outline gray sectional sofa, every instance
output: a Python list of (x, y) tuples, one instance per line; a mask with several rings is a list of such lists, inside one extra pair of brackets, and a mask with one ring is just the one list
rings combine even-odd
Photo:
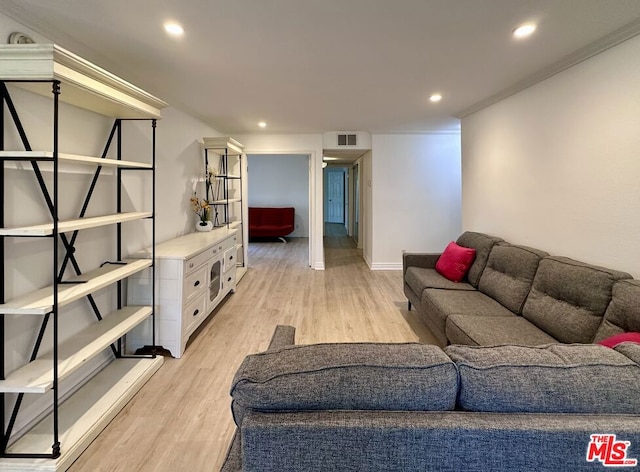
[[(278, 327), (268, 351), (247, 357), (235, 375), (231, 391), (237, 430), (221, 472), (309, 471), (423, 472), (428, 471), (581, 471), (602, 470), (607, 465), (632, 466), (640, 457), (640, 344), (622, 343), (614, 349), (594, 344), (550, 344), (542, 346), (474, 346), (454, 345), (444, 348), (416, 343), (396, 344), (373, 343), (294, 345), (294, 330), (290, 327)], [(611, 454), (615, 443), (619, 454)]]
[(404, 254), (404, 291), (410, 303), (444, 347), (414, 343), (371, 343), (294, 345), (294, 327), (277, 326), (269, 350), (247, 357), (235, 375), (231, 389), (233, 417), (238, 427), (221, 472), (314, 471), (420, 472), (429, 471), (593, 471), (608, 467), (637, 469), (640, 458), (640, 344), (626, 341), (612, 348), (594, 343), (616, 334), (640, 331), (640, 283), (628, 274), (556, 256), (479, 233), (466, 232), (458, 240), (459, 245), (476, 248), (476, 258), (464, 281), (455, 283), (444, 278), (434, 269), (438, 254)]
[(404, 253), (403, 258), (404, 292), (409, 301), (409, 309), (414, 308), (441, 344), (491, 345), (508, 343), (512, 344), (535, 345), (550, 343), (593, 343), (620, 332), (640, 331), (640, 281), (633, 280), (630, 274), (587, 264), (564, 257), (552, 256), (541, 250), (511, 244), (499, 238), (475, 232), (465, 232), (456, 240), (459, 245), (476, 249), (476, 257), (464, 281), (455, 283), (444, 278), (434, 268), (440, 254), (422, 254)]

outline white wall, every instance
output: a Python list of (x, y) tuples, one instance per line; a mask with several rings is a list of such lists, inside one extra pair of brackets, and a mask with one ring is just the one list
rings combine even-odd
[(636, 277), (640, 276), (640, 100), (640, 36), (621, 44), (497, 104), (464, 118), (462, 123), (463, 177), (463, 229), (481, 231), (497, 235), (513, 243), (528, 245), (583, 261), (629, 272)]
[[(310, 266), (317, 270), (324, 270), (323, 235), (322, 189), (322, 134), (314, 134), (273, 135), (267, 134), (251, 134), (234, 136), (238, 141), (244, 145), (246, 154), (304, 154), (310, 156), (310, 191), (311, 199), (309, 226), (310, 250)], [(248, 176), (248, 186), (251, 187), (251, 176)]]
[(201, 145), (202, 138), (220, 136), (219, 132), (175, 108), (170, 107), (162, 111), (163, 118), (158, 122), (157, 141), (157, 190), (156, 194), (157, 214), (156, 227), (158, 242), (194, 231), (195, 215), (191, 209), (189, 201), (195, 187), (200, 197), (204, 197), (204, 157)]
[(295, 207), (295, 229), (288, 237), (309, 237), (309, 156), (297, 154), (282, 155), (272, 154), (264, 154), (262, 155), (248, 155), (249, 174), (248, 183), (248, 205), (256, 207)]
[(370, 268), (373, 263), (373, 201), (372, 184), (373, 180), (372, 165), (373, 158), (370, 150), (358, 160), (361, 172), (361, 180), (360, 184), (361, 190), (360, 234), (359, 238), (362, 242), (363, 256)]
[(372, 176), (370, 189), (368, 178), (364, 177), (365, 193), (371, 190), (372, 232), (373, 236), (372, 247), (365, 245), (365, 255), (371, 258), (368, 262), (373, 269), (400, 269), (402, 261), (402, 252), (439, 252), (461, 232), (461, 181), (460, 136), (456, 134), (397, 135), (387, 134), (373, 134), (372, 139)]

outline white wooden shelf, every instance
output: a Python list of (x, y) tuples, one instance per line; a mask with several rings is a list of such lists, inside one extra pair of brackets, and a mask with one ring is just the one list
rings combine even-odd
[[(124, 265), (116, 264), (107, 264), (95, 270), (70, 279), (70, 282), (81, 281), (85, 283), (63, 284), (58, 285), (58, 306), (64, 306), (98, 290), (138, 272), (152, 265), (152, 260), (126, 259)], [(52, 285), (39, 290), (31, 292), (0, 305), (0, 314), (43, 315), (52, 311), (53, 307), (53, 294)]]
[(241, 202), (242, 200), (238, 198), (232, 198), (234, 199), (229, 199), (215, 200), (208, 203), (211, 204), (216, 204), (221, 205), (229, 203), (234, 203)]
[[(149, 297), (104, 316), (74, 335), (52, 336), (56, 352), (39, 353), (35, 360), (24, 365), (18, 360), (11, 360), (3, 367), (8, 373), (0, 383), (0, 394), (9, 393), (0, 406), (9, 414), (16, 393), (44, 394), (42, 401), (51, 401), (52, 387), (59, 380), (66, 380), (63, 396), (50, 415), (40, 421), (33, 417), (37, 412), (31, 408), (24, 414), (17, 402), (12, 414), (17, 418), (15, 433), (3, 447), (3, 453), (17, 456), (0, 458), (0, 471), (67, 470), (79, 456), (164, 362), (162, 357), (117, 358), (103, 368), (113, 356), (109, 346), (130, 333), (155, 314)], [(167, 103), (90, 62), (56, 45), (50, 44), (0, 44), (0, 79), (12, 94), (17, 87), (47, 97), (54, 105), (52, 118), (54, 146), (60, 136), (55, 126), (64, 107), (57, 108), (57, 100), (115, 119), (114, 129), (122, 130), (124, 120), (150, 120), (152, 128)], [(44, 315), (55, 312), (62, 323), (68, 311), (61, 308), (99, 290), (115, 303), (115, 284), (152, 266), (155, 262), (149, 258), (109, 262), (89, 272), (16, 297), (0, 306), (0, 315)], [(36, 161), (44, 163), (43, 170), (58, 174), (78, 172), (77, 165), (98, 168), (143, 170), (147, 178), (155, 178), (154, 167), (149, 158), (137, 163), (135, 154), (128, 161), (67, 153), (52, 152), (46, 149), (34, 151), (4, 150), (0, 152), (0, 165), (22, 168), (21, 162)], [(118, 242), (122, 236), (119, 223), (148, 219), (155, 225), (153, 212), (136, 211), (66, 220), (11, 228), (0, 228), (0, 237), (49, 237), (80, 230), (118, 224)], [(51, 455), (55, 435), (60, 442), (61, 454), (56, 460), (30, 457)], [(23, 343), (9, 338), (6, 332), (2, 348), (10, 351)], [(53, 253), (51, 269), (54, 273), (62, 261), (62, 252), (57, 259)], [(117, 133), (118, 156), (122, 156), (122, 137)], [(57, 187), (51, 195), (55, 203), (62, 194)], [(103, 369), (87, 382), (78, 380), (95, 374), (92, 369)], [(118, 197), (121, 191), (121, 173), (117, 172)], [(155, 156), (156, 137), (152, 132), (151, 147)], [(75, 252), (73, 243), (67, 250), (67, 257)], [(20, 272), (20, 267), (15, 265), (12, 277)], [(21, 128), (20, 120), (15, 118), (15, 127)], [(6, 120), (1, 131), (5, 133), (8, 125)], [(34, 128), (47, 129), (34, 122)], [(46, 198), (48, 188), (41, 190)]]
[[(152, 216), (152, 212), (132, 212), (128, 213), (121, 213), (96, 217), (90, 217), (58, 222), (58, 231), (62, 233), (98, 227), (113, 224), (130, 221), (148, 218)], [(21, 227), (7, 228), (0, 228), (0, 236), (45, 236), (53, 234), (53, 223), (47, 223), (45, 224)]]
[(229, 223), (229, 228), (232, 229), (236, 229), (240, 227), (242, 223), (241, 221), (233, 221)]
[[(59, 80), (61, 84), (60, 100), (113, 118), (160, 118), (160, 110), (168, 105), (165, 102), (114, 75), (94, 64), (54, 44), (10, 44), (0, 46), (0, 80), (13, 81), (28, 81)], [(51, 87), (37, 82), (20, 82), (15, 85), (45, 96), (52, 97)]]
[(243, 153), (244, 146), (234, 139), (230, 137), (205, 137), (203, 140), (204, 148), (215, 151), (218, 150), (226, 151), (228, 155), (238, 155)]
[[(163, 358), (159, 356), (153, 359), (145, 358), (134, 358), (116, 359), (61, 405), (59, 409), (61, 456), (56, 459), (0, 459), (0, 471), (66, 471), (78, 457), (157, 370), (162, 366)], [(51, 454), (53, 418), (49, 415), (7, 449), (9, 453), (32, 453)]]
[[(65, 342), (60, 344), (58, 351), (58, 371), (59, 379), (63, 379), (74, 372), (86, 362), (95, 356), (151, 315), (153, 308), (145, 306), (131, 306), (111, 313), (100, 321), (91, 325)], [(5, 380), (0, 381), (0, 392), (46, 393), (53, 385), (53, 353), (47, 353), (8, 375)]]
[[(64, 162), (72, 164), (111, 167), (153, 169), (152, 164), (139, 162), (96, 157), (65, 153), (59, 153), (58, 158), (59, 162)], [(25, 159), (48, 159), (53, 160), (53, 152), (47, 151), (0, 151), (0, 159), (16, 158)]]

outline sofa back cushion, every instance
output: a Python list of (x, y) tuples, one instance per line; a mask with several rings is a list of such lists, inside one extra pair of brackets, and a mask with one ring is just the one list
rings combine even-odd
[(618, 280), (632, 277), (626, 273), (590, 265), (564, 257), (550, 256), (542, 260), (534, 278), (532, 289), (526, 301), (522, 311), (523, 316), (538, 327), (563, 343), (591, 343), (594, 337), (611, 298), (613, 284)]
[(460, 377), (459, 407), (466, 410), (484, 412), (527, 413), (640, 414), (640, 365), (618, 351), (600, 345), (584, 344), (550, 344), (550, 345), (531, 347), (508, 345), (488, 347), (451, 345), (444, 350), (456, 362)]
[(482, 233), (467, 231), (462, 234), (456, 241), (457, 244), (468, 248), (472, 248), (476, 250), (476, 256), (472, 264), (467, 273), (467, 280), (477, 289), (480, 278), (485, 267), (492, 247), (503, 239), (491, 236)]
[(530, 291), (536, 271), (542, 258), (549, 255), (545, 252), (523, 246), (516, 246), (503, 242), (493, 246), (486, 265), (479, 282), (478, 289), (497, 301), (516, 314), (521, 314), (526, 298)]
[(613, 287), (612, 294), (612, 298), (605, 312), (602, 322), (597, 331), (593, 342), (598, 342), (611, 336), (625, 332), (640, 332), (640, 280), (628, 279), (616, 282)]
[(458, 385), (458, 375), (454, 364), (439, 347), (417, 343), (395, 344), (369, 343), (338, 343), (295, 346), (248, 356), (243, 362), (236, 374), (232, 384), (231, 393), (234, 403), (234, 417), (239, 425), (245, 409), (265, 411), (284, 410), (394, 410), (413, 411), (450, 410), (455, 407)]

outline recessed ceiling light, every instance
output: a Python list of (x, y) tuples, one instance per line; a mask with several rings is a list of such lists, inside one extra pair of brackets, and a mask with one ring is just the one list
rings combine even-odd
[(262, 121), (261, 120), (258, 124), (259, 127), (264, 128), (267, 126), (266, 122)]
[(513, 36), (518, 39), (520, 39), (528, 37), (536, 30), (536, 25), (532, 23), (528, 23), (520, 26), (513, 30)]
[(179, 23), (173, 22), (167, 22), (164, 24), (164, 28), (167, 33), (172, 36), (178, 37), (183, 35), (184, 33), (184, 29)]
[(429, 100), (434, 103), (441, 101), (442, 97), (442, 95), (440, 94), (434, 94), (430, 96)]

